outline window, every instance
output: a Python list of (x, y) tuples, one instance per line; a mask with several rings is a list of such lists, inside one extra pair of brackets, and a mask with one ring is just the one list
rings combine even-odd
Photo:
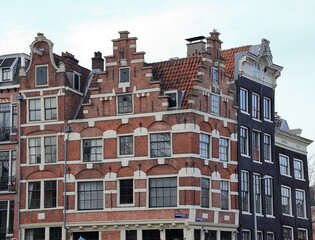
[(224, 138), (220, 138), (219, 141), (219, 155), (220, 161), (227, 162), (229, 158), (229, 140)]
[[(57, 120), (57, 98), (55, 97), (50, 97), (48, 98), (29, 99), (28, 104), (29, 112), (29, 121), (56, 120)], [(42, 109), (42, 106), (44, 106), (44, 109)]]
[(242, 233), (242, 240), (250, 240), (251, 239), (250, 236), (250, 231), (248, 230), (243, 230)]
[(103, 182), (79, 182), (78, 185), (78, 210), (94, 210), (103, 209)]
[(162, 239), (160, 237), (160, 230), (158, 229), (152, 229), (148, 230), (142, 230), (142, 240), (158, 240)]
[(204, 158), (209, 158), (210, 156), (210, 136), (206, 134), (200, 133), (200, 156)]
[(156, 134), (151, 134), (150, 137), (150, 156), (153, 157), (170, 157), (171, 155), (171, 142), (170, 133), (158, 133)]
[(178, 104), (176, 103), (178, 103), (177, 98), (177, 92), (168, 92), (170, 93), (165, 93), (166, 96), (168, 96), (168, 108), (171, 109), (177, 109), (178, 105), (177, 107)]
[(51, 180), (53, 181), (35, 182), (29, 182), (28, 185), (28, 208), (30, 209), (51, 208), (55, 208), (57, 204), (57, 184), (55, 180)]
[(212, 80), (213, 84), (218, 84), (218, 69), (214, 67), (212, 69)]
[(293, 162), (294, 166), (294, 177), (297, 179), (304, 179), (303, 166), (303, 162), (300, 160), (296, 159), (295, 158)]
[(293, 240), (293, 231), (291, 227), (283, 227), (283, 233), (282, 240)]
[[(38, 164), (42, 163), (42, 161), (46, 163), (56, 163), (57, 161), (57, 137), (55, 136), (47, 136), (43, 137), (29, 138), (28, 144), (29, 152), (29, 163), (32, 164)], [(41, 147), (44, 146), (43, 148)]]
[(267, 232), (266, 237), (268, 238), (265, 240), (274, 240), (274, 233), (270, 232)]
[(183, 229), (165, 229), (165, 236), (166, 236), (165, 240), (175, 240), (184, 239)]
[(291, 215), (291, 197), (290, 188), (283, 186), (281, 186), (281, 201), (282, 213), (284, 214)]
[(260, 161), (260, 133), (255, 131), (253, 131), (252, 134), (252, 159), (255, 161)]
[(173, 207), (177, 206), (177, 181), (176, 177), (172, 177), (170, 178), (153, 178), (149, 180), (149, 206), (152, 207)]
[(244, 211), (249, 212), (249, 174), (250, 173), (243, 171), (241, 173), (241, 210)]
[(260, 231), (258, 231), (257, 234), (257, 240), (263, 240), (263, 233)]
[(283, 155), (279, 155), (280, 172), (282, 175), (286, 175), (289, 176), (290, 175), (289, 168), (289, 159), (288, 157)]
[(36, 68), (36, 86), (43, 86), (47, 85), (48, 81), (47, 82), (48, 78), (48, 67), (46, 66), (38, 66), (34, 67)]
[(0, 191), (8, 191), (10, 185), (14, 185), (15, 183), (16, 160), (16, 151), (14, 150), (12, 151), (0, 151)]
[(269, 120), (271, 120), (271, 100), (268, 98), (264, 97), (264, 119)]
[(49, 240), (61, 240), (62, 238), (62, 228), (60, 227), (51, 227), (50, 230), (50, 236)]
[(133, 105), (132, 98), (132, 94), (128, 94), (124, 95), (119, 95), (118, 98), (118, 114), (122, 114), (131, 113), (133, 112)]
[(272, 161), (271, 158), (271, 136), (267, 134), (264, 134), (264, 160), (267, 161), (271, 162)]
[(119, 138), (119, 154), (122, 155), (132, 155), (133, 153), (133, 136), (122, 136), (120, 137)]
[(120, 186), (119, 191), (120, 189), (119, 196), (119, 203), (122, 204), (133, 204), (133, 180), (131, 179), (124, 179), (119, 181)]
[(255, 93), (253, 93), (252, 96), (252, 117), (255, 119), (259, 119), (260, 117), (260, 106), (259, 95)]
[(80, 91), (80, 75), (75, 73), (73, 75), (73, 88), (76, 90)]
[(2, 71), (2, 81), (10, 81), (11, 79), (11, 72), (10, 68), (3, 68)]
[(128, 240), (137, 240), (137, 230), (125, 230), (125, 239)]
[(36, 228), (32, 229), (26, 229), (25, 232), (25, 239), (28, 240), (44, 240), (45, 238), (45, 228)]
[(241, 127), (240, 130), (240, 153), (244, 155), (248, 155), (248, 129), (243, 127)]
[(308, 240), (308, 234), (306, 229), (298, 229), (297, 232), (298, 240)]
[(14, 201), (0, 201), (0, 239), (7, 239), (6, 237), (9, 235), (13, 234), (14, 213)]
[(248, 113), (248, 91), (246, 90), (241, 88), (240, 90), (239, 103), (240, 110), (244, 112)]
[(254, 182), (254, 187), (255, 191), (254, 202), (256, 209), (256, 213), (257, 213), (261, 214), (262, 212), (261, 199), (261, 176), (257, 174), (255, 174), (253, 175), (254, 179), (253, 178)]
[(129, 68), (120, 68), (119, 70), (120, 74), (119, 79), (120, 83), (129, 82), (130, 80)]
[(270, 178), (265, 178), (265, 210), (267, 215), (273, 215), (273, 180)]
[(88, 162), (101, 161), (102, 159), (102, 139), (84, 139), (83, 142), (83, 162)]
[(209, 205), (210, 201), (210, 180), (206, 178), (201, 178), (201, 207), (204, 207), (209, 208), (210, 204)]
[(211, 113), (214, 114), (218, 115), (220, 112), (220, 98), (219, 96), (215, 94), (211, 94)]
[(306, 211), (305, 202), (305, 195), (304, 191), (300, 190), (295, 190), (296, 204), (296, 213), (297, 217), (305, 218), (306, 216), (306, 214), (305, 209)]
[(16, 106), (13, 106), (12, 107), (11, 103), (0, 103), (0, 141), (9, 141), (10, 139), (10, 134), (13, 134), (11, 133), (16, 132)]
[(228, 195), (229, 190), (228, 181), (221, 181), (220, 184), (220, 188), (221, 192), (220, 197), (220, 203), (221, 209), (225, 209), (225, 210), (229, 209), (229, 193)]
[(44, 100), (45, 116), (45, 120), (56, 120), (57, 118), (57, 113), (56, 98), (54, 97), (50, 97), (52, 98), (45, 98)]

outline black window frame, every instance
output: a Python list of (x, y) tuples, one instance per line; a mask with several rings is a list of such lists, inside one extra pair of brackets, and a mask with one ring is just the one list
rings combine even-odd
[(12, 81), (11, 72), (12, 74), (11, 68), (2, 68), (2, 81), (5, 82)]
[(245, 127), (240, 127), (240, 151), (241, 155), (245, 155), (248, 156), (249, 154), (248, 155), (249, 147), (249, 129)]

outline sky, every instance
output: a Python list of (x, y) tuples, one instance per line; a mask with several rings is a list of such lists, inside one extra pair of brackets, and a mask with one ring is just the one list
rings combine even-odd
[[(140, 0), (129, 1), (125, 0), (116, 1), (112, 0), (58, 0), (50, 1), (28, 0), (13, 0), (5, 2), (5, 8), (1, 10), (0, 33), (0, 55), (21, 52), (30, 53), (29, 47), (39, 31), (54, 43), (54, 52), (58, 54), (67, 51), (75, 55), (83, 67), (91, 68), (91, 59), (96, 51), (101, 51), (104, 56), (112, 54), (112, 44), (111, 40), (119, 37), (118, 31), (128, 30), (131, 37), (138, 37), (137, 50), (146, 52), (145, 58), (146, 62), (153, 62), (165, 60), (174, 57), (186, 57), (186, 38), (203, 35), (207, 37), (214, 28), (221, 32), (220, 38), (223, 42), (222, 48), (226, 49), (251, 44), (260, 44), (262, 38), (269, 39), (274, 63), (284, 68), (277, 82), (275, 107), (279, 115), (288, 121), (290, 128), (301, 128), (303, 137), (315, 140), (315, 96), (314, 92), (315, 86), (314, 75), (312, 71), (315, 62), (313, 55), (315, 51), (315, 12), (315, 0), (199, 0), (195, 1), (179, 0), (160, 0), (156, 1)], [(315, 142), (308, 147), (309, 156), (315, 164)]]

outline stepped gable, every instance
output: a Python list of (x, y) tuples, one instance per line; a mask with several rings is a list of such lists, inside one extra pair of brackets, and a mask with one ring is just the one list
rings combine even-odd
[(243, 46), (229, 49), (225, 50), (224, 49), (221, 53), (221, 56), (224, 58), (226, 58), (226, 64), (225, 62), (226, 68), (226, 73), (230, 74), (233, 79), (234, 75), (234, 62), (235, 58), (234, 57), (236, 53), (242, 52), (246, 52), (250, 51), (251, 45), (246, 45), (248, 46)]
[(192, 91), (193, 79), (198, 78), (198, 65), (202, 64), (202, 59), (199, 57), (190, 57), (186, 58), (153, 63), (150, 65), (153, 67), (152, 72), (154, 81), (160, 81), (161, 85), (161, 91), (171, 90), (175, 90), (180, 91), (185, 90), (185, 94), (183, 100), (181, 108), (184, 109), (188, 109), (187, 98), (188, 93)]

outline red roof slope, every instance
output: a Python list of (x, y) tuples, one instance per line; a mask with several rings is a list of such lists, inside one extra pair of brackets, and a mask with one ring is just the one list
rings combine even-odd
[(226, 58), (226, 73), (230, 74), (233, 78), (234, 74), (234, 57), (236, 53), (242, 52), (246, 52), (250, 51), (251, 45), (246, 45), (248, 46), (245, 46), (234, 48), (229, 49), (225, 50), (222, 51), (221, 54), (222, 57)]

